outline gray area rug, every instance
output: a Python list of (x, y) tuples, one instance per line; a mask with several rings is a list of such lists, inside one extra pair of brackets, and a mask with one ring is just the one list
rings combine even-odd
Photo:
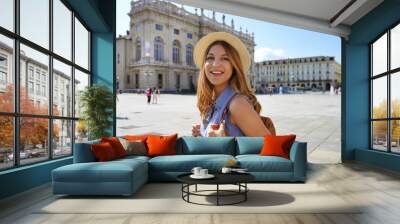
[[(177, 183), (152, 183), (144, 185), (135, 195), (129, 197), (94, 197), (58, 196), (52, 201), (40, 207), (35, 213), (66, 214), (96, 214), (155, 213), (360, 213), (359, 207), (355, 204), (347, 202), (338, 196), (315, 184), (292, 184), (272, 183), (248, 184), (249, 189), (247, 201), (236, 205), (218, 206), (197, 205), (188, 203), (182, 200), (181, 195), (181, 185)], [(200, 203), (215, 204), (216, 201), (214, 196), (201, 197), (199, 196), (192, 196), (191, 201)], [(222, 203), (228, 203), (240, 199), (235, 196), (223, 198)], [(197, 190), (209, 190), (216, 189), (214, 185), (201, 185)], [(233, 189), (235, 186), (224, 186), (225, 190)], [(211, 195), (215, 194), (210, 192)]]

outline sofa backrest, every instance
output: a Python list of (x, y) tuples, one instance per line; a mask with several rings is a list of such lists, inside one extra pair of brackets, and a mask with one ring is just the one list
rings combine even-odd
[(79, 143), (75, 143), (74, 148), (73, 159), (73, 163), (77, 163), (94, 162), (96, 161), (94, 155), (91, 150), (91, 145), (100, 143), (100, 140), (94, 140), (92, 141), (88, 141)]
[(260, 153), (264, 143), (264, 138), (262, 137), (236, 137), (236, 155), (251, 154), (258, 154)]
[(191, 155), (198, 154), (218, 154), (235, 155), (235, 139), (232, 137), (201, 137), (183, 136), (185, 137), (180, 137), (177, 143), (177, 154), (187, 154)]

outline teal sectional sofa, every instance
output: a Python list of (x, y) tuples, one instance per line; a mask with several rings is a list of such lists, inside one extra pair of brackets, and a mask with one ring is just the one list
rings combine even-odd
[(263, 145), (264, 137), (220, 137), (210, 138), (185, 136), (178, 138), (176, 146), (177, 155), (152, 157), (142, 156), (128, 156), (121, 159), (105, 162), (96, 162), (90, 146), (100, 141), (93, 141), (75, 144), (74, 163), (52, 170), (52, 185), (54, 194), (81, 195), (132, 195), (142, 186), (148, 182), (176, 181), (176, 177), (181, 174), (190, 172), (193, 167), (199, 166), (208, 169), (212, 172), (218, 172), (231, 159), (236, 160), (241, 167), (246, 169), (256, 177), (256, 181), (263, 182), (305, 182), (307, 167), (307, 144), (302, 142), (296, 142), (291, 146), (290, 159), (273, 156), (258, 156)]

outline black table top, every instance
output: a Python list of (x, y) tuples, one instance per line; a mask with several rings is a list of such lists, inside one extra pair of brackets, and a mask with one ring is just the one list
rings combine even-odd
[(246, 183), (251, 182), (255, 180), (254, 176), (248, 173), (225, 173), (227, 174), (219, 173), (211, 173), (216, 177), (209, 179), (194, 179), (189, 176), (193, 173), (188, 173), (186, 174), (178, 175), (177, 180), (183, 183), (190, 184), (227, 184)]

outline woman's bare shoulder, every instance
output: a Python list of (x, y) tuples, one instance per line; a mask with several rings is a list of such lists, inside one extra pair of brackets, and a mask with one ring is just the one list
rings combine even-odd
[(238, 95), (234, 96), (230, 103), (229, 108), (230, 112), (234, 114), (235, 113), (239, 113), (248, 110), (252, 109), (253, 107), (250, 102), (247, 96), (240, 94), (236, 94)]

